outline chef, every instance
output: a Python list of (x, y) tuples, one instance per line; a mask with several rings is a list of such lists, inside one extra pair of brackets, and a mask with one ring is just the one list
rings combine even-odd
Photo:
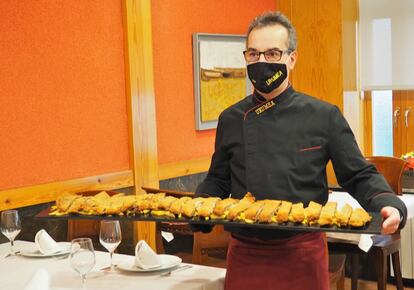
[[(326, 174), (326, 165), (331, 159), (339, 184), (345, 189), (367, 210), (381, 212), (384, 219), (382, 230), (384, 234), (393, 233), (405, 223), (406, 207), (394, 194), (382, 175), (362, 156), (350, 127), (337, 107), (294, 90), (287, 79), (297, 60), (295, 29), (287, 18), (279, 12), (269, 12), (255, 18), (248, 28), (245, 58), (249, 77), (254, 87), (254, 93), (228, 108), (220, 115), (216, 135), (215, 150), (207, 177), (197, 188), (196, 195), (242, 198), (246, 192), (250, 192), (258, 199), (273, 199), (303, 202), (306, 207), (311, 200), (323, 204), (328, 200), (328, 190)], [(254, 289), (325, 290), (329, 289), (328, 269), (323, 234), (318, 232), (298, 232), (237, 227), (226, 227), (232, 233), (227, 258), (226, 290)], [(208, 231), (209, 229), (198, 226), (198, 230)], [(305, 74), (303, 78), (311, 78)], [(313, 61), (320, 61), (315, 57)]]

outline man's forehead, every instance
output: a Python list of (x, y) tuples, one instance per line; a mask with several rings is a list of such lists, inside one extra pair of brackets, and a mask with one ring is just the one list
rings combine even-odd
[(247, 41), (247, 48), (260, 49), (266, 49), (277, 48), (285, 51), (288, 47), (288, 33), (287, 29), (283, 26), (279, 24), (274, 24), (276, 25), (267, 26), (259, 28), (253, 29), (250, 34)]

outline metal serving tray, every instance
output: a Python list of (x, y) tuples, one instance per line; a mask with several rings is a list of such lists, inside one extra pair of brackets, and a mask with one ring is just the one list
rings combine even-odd
[(35, 217), (37, 219), (84, 220), (110, 220), (133, 221), (169, 222), (177, 222), (214, 225), (219, 224), (226, 226), (248, 227), (257, 228), (281, 230), (303, 231), (316, 232), (336, 232), (347, 233), (370, 234), (380, 234), (382, 225), (382, 218), (380, 214), (375, 212), (369, 212), (373, 220), (363, 227), (355, 228), (357, 227), (350, 227), (322, 226), (317, 225), (309, 226), (298, 223), (287, 222), (282, 224), (274, 223), (269, 224), (259, 223), (250, 224), (243, 221), (213, 220), (203, 220), (197, 217), (192, 219), (188, 218), (175, 218), (153, 216), (149, 214), (143, 215), (128, 216), (122, 215), (123, 216), (113, 215), (86, 215), (72, 214), (57, 216), (50, 216), (49, 214), (52, 208), (48, 208), (38, 213)]

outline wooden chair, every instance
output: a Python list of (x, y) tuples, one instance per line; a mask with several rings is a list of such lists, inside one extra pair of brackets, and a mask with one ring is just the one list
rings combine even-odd
[(226, 258), (229, 240), (230, 240), (230, 235), (228, 232), (224, 231), (224, 227), (221, 225), (216, 225), (211, 232), (206, 234), (199, 232), (194, 232), (193, 251), (192, 262), (196, 264), (214, 266), (219, 267), (226, 268)]
[(397, 195), (402, 195), (402, 187), (401, 180), (406, 162), (400, 158), (380, 156), (370, 156), (365, 159), (375, 165), (377, 169), (385, 178), (393, 190)]
[[(391, 235), (379, 235), (374, 237), (374, 245), (371, 250), (374, 254), (376, 260), (377, 274), (377, 284), (378, 290), (386, 290), (388, 271), (387, 257), (391, 254), (392, 265), (396, 279), (397, 289), (401, 290), (403, 289), (403, 285), (399, 252), (401, 245), (401, 240), (399, 231)], [(377, 169), (385, 178), (392, 188), (397, 194), (401, 194), (401, 178), (406, 162), (398, 158), (390, 157), (374, 156), (372, 157), (366, 157), (367, 160), (375, 165)], [(342, 239), (328, 238), (329, 249), (335, 251), (349, 254), (351, 258), (351, 290), (357, 290), (358, 276), (359, 255), (365, 253), (358, 248), (358, 241), (354, 240), (346, 241)]]

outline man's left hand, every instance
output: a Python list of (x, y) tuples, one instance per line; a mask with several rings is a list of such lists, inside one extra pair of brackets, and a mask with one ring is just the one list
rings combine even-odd
[(398, 229), (400, 222), (400, 215), (399, 210), (395, 208), (390, 206), (387, 206), (383, 208), (382, 207), (381, 214), (384, 220), (382, 226), (381, 234), (392, 234)]

